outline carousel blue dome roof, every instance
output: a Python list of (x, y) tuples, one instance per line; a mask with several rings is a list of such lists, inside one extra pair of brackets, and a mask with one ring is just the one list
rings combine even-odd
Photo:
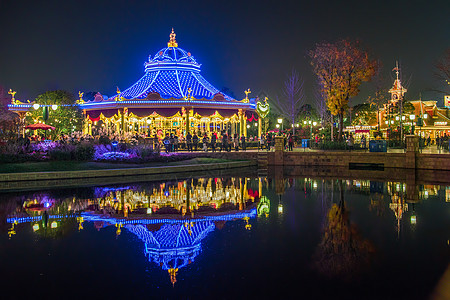
[(212, 99), (219, 93), (223, 95), (222, 99), (225, 101), (231, 101), (235, 99), (220, 92), (218, 89), (211, 84), (200, 74), (201, 66), (190, 53), (179, 47), (175, 39), (175, 34), (172, 29), (167, 47), (163, 48), (156, 53), (153, 57), (150, 55), (148, 61), (144, 63), (145, 73), (143, 77), (133, 85), (112, 98), (120, 97), (124, 99), (148, 99), (149, 94), (152, 98), (156, 93), (163, 99), (173, 98), (178, 99), (184, 99), (189, 96), (195, 99)]

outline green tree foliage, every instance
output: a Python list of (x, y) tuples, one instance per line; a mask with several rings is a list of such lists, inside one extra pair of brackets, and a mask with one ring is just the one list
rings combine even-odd
[[(38, 109), (31, 108), (27, 115), (27, 124), (36, 123), (40, 121), (55, 127), (55, 131), (51, 133), (52, 135), (69, 134), (74, 131), (80, 131), (82, 127), (82, 121), (83, 117), (80, 109), (75, 103), (75, 98), (71, 93), (61, 90), (49, 91), (42, 94), (37, 97), (35, 102), (42, 106)], [(48, 119), (44, 121), (44, 107), (41, 105), (57, 105), (57, 109), (55, 110), (48, 106)]]
[(352, 112), (352, 125), (372, 125), (377, 122), (376, 109), (376, 108), (372, 106), (368, 103), (363, 103), (365, 104), (360, 104), (353, 107)]

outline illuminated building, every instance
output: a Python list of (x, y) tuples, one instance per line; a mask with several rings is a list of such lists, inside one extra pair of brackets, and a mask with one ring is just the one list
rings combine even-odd
[(246, 92), (246, 98), (240, 101), (222, 93), (205, 79), (200, 73), (201, 67), (192, 54), (179, 47), (172, 29), (167, 47), (160, 49), (144, 63), (145, 73), (136, 83), (122, 92), (118, 88), (117, 95), (106, 99), (99, 94), (95, 97), (94, 101), (86, 102), (80, 99), (80, 107), (86, 112), (86, 131), (90, 131), (93, 124), (102, 121), (108, 131), (123, 132), (136, 132), (153, 135), (158, 132), (161, 136), (168, 132), (176, 133), (178, 136), (196, 132), (219, 132), (225, 129), (230, 129), (231, 133), (246, 134), (246, 119), (251, 117), (256, 108), (255, 99), (249, 99)]
[[(250, 90), (245, 91), (245, 99), (237, 100), (221, 92), (211, 84), (200, 74), (201, 66), (191, 53), (179, 47), (172, 29), (167, 47), (163, 48), (150, 57), (144, 64), (145, 74), (133, 85), (122, 91), (117, 87), (117, 94), (109, 98), (99, 93), (91, 101), (83, 100), (83, 93), (79, 92), (77, 103), (85, 114), (84, 133), (92, 133), (92, 128), (96, 126), (110, 133), (124, 134), (128, 132), (154, 136), (154, 134), (163, 135), (168, 132), (186, 136), (190, 132), (219, 132), (226, 130), (233, 134), (247, 135), (247, 121), (258, 121), (258, 135), (261, 135), (261, 122), (258, 115), (266, 116), (269, 110), (269, 106), (266, 100), (260, 102), (258, 98), (249, 98)], [(23, 103), (15, 99), (14, 92), (9, 109), (22, 115), (33, 108), (33, 103)]]

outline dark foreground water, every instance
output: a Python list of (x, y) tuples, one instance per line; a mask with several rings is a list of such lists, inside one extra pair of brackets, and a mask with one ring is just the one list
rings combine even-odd
[(409, 186), (401, 182), (379, 182), (364, 180), (328, 180), (305, 178), (280, 179), (226, 177), (180, 180), (166, 182), (64, 190), (2, 194), (0, 204), (0, 249), (1, 299), (93, 299), (142, 298), (151, 299), (169, 298), (186, 299), (265, 299), (269, 298), (338, 299), (428, 299), (436, 289), (441, 292), (450, 285), (443, 277), (450, 263), (450, 187), (433, 185)]

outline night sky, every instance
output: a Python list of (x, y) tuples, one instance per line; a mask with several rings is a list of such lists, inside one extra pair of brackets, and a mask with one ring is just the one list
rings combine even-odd
[[(450, 1), (324, 1), (130, 1), (42, 1), (0, 0), (0, 86), (17, 90), (16, 98), (23, 100), (30, 99), (47, 90), (62, 89), (75, 93), (82, 91), (98, 91), (109, 96), (114, 95), (118, 85), (122, 91), (137, 81), (144, 73), (143, 62), (167, 45), (171, 28), (175, 29), (179, 46), (192, 54), (202, 66), (202, 75), (219, 89), (227, 86), (239, 100), (245, 97), (243, 90), (250, 88), (254, 96), (264, 90), (272, 97), (279, 93), (284, 79), (292, 68), (296, 68), (305, 80), (305, 91), (308, 102), (312, 102), (314, 78), (307, 53), (317, 42), (328, 41), (333, 42), (341, 38), (360, 39), (370, 50), (373, 55), (384, 63), (383, 73), (388, 89), (392, 83), (392, 69), (398, 59), (408, 90), (407, 99), (418, 99), (420, 91), (424, 99), (442, 100), (442, 96), (429, 91), (439, 86), (433, 76), (433, 62), (441, 57), (445, 49), (450, 47)], [(370, 84), (365, 84), (360, 95), (352, 100), (353, 104), (363, 101), (370, 92)]]

